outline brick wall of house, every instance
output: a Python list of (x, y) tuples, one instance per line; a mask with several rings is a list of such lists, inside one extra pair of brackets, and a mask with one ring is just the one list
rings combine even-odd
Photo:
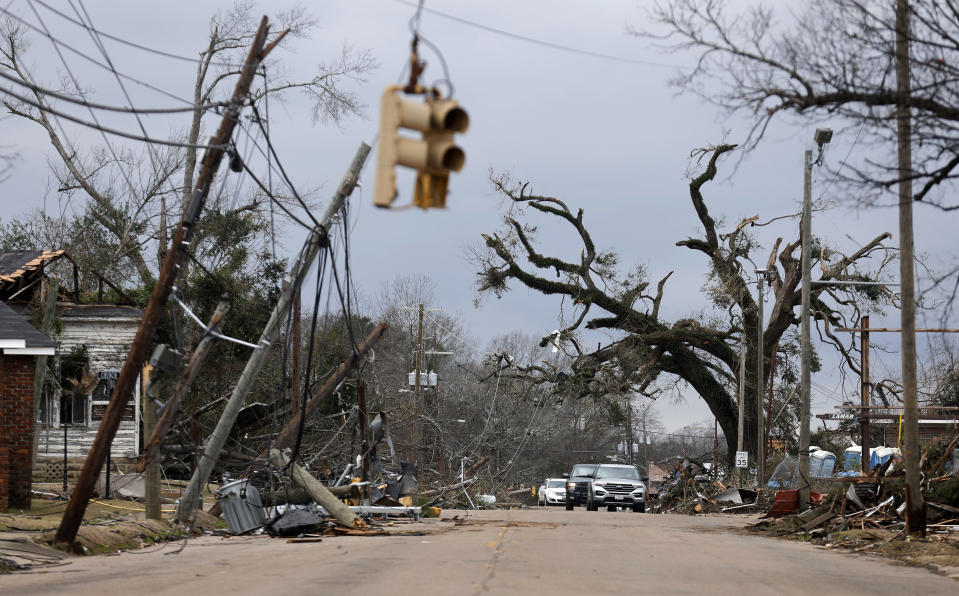
[(8, 355), (0, 354), (0, 512), (12, 509), (29, 509), (31, 499), (32, 459), (34, 424), (34, 403), (33, 390), (35, 363), (35, 356)]

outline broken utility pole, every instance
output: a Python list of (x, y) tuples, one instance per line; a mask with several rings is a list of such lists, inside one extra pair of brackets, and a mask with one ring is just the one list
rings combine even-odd
[[(158, 520), (162, 518), (161, 502), (162, 498), (161, 481), (161, 470), (157, 461), (153, 461), (145, 468), (144, 479), (145, 484), (144, 495), (144, 502), (146, 518)], [(157, 418), (157, 405), (144, 388), (141, 403), (143, 429), (144, 435), (149, 435), (155, 430)], [(155, 368), (151, 363), (144, 367), (143, 378), (143, 388), (149, 387)]]
[(285, 33), (281, 33), (269, 46), (265, 46), (269, 21), (263, 16), (236, 85), (229, 107), (203, 158), (202, 165), (190, 202), (182, 217), (165, 259), (155, 286), (130, 350), (113, 390), (95, 438), (55, 537), (56, 542), (73, 543), (98, 477), (145, 360), (161, 315), (164, 310), (179, 271), (184, 252), (183, 248), (189, 245), (194, 224), (203, 208), (213, 180), (232, 137), (240, 109), (247, 100), (250, 86), (257, 69), (263, 59)]
[(276, 449), (270, 449), (270, 464), (279, 469), (285, 469), (289, 466), (289, 477), (306, 490), (310, 497), (338, 521), (348, 527), (354, 527), (361, 528), (366, 526), (365, 522), (318, 480), (311, 475), (303, 468), (289, 459), (288, 455), (282, 453)]
[[(358, 409), (360, 433), (361, 473), (360, 479), (362, 483), (368, 482), (370, 478), (371, 459), (370, 458), (370, 432), (367, 405), (366, 396), (366, 385), (365, 381), (360, 381), (357, 391), (358, 397)], [(368, 493), (368, 488), (365, 484), (362, 489), (364, 496), (360, 503), (364, 505), (369, 504), (367, 495)]]
[[(328, 396), (336, 390), (351, 371), (358, 366), (361, 360), (381, 338), (389, 327), (386, 323), (381, 323), (372, 331), (350, 356), (316, 392), (306, 405), (305, 409), (292, 416), (273, 441), (273, 446), (282, 449), (289, 447), (295, 439), (302, 419), (315, 413)], [(216, 502), (208, 512), (217, 517), (220, 513), (220, 505)], [(269, 454), (265, 449), (255, 460), (261, 461), (267, 458)], [(245, 477), (249, 470), (240, 476)]]
[(229, 309), (229, 304), (222, 298), (207, 325), (207, 331), (191, 354), (189, 363), (177, 383), (171, 396), (164, 405), (162, 414), (151, 429), (150, 433), (140, 457), (136, 470), (141, 474), (157, 458), (160, 445), (175, 422), (181, 403), (191, 387), (208, 353)]
[(291, 308), (293, 297), (297, 292), (320, 251), (328, 246), (328, 229), (332, 221), (341, 211), (346, 199), (355, 188), (361, 170), (370, 151), (370, 146), (365, 143), (361, 143), (341, 183), (334, 194), (317, 228), (313, 229), (293, 265), (278, 301), (258, 341), (258, 346), (252, 353), (216, 426), (205, 447), (204, 451), (187, 487), (182, 494), (175, 517), (180, 524), (187, 522), (200, 502), (202, 489), (208, 479), (248, 394), (256, 378), (266, 361), (268, 349), (276, 339), (281, 325)]

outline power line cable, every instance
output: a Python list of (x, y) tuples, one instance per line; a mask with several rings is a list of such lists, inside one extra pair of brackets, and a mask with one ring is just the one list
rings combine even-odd
[[(93, 31), (92, 26), (88, 26), (84, 23), (84, 27), (94, 43), (99, 49), (115, 78), (129, 106), (133, 108), (134, 104), (107, 51), (101, 40)], [(159, 186), (163, 182), (160, 178), (160, 161), (156, 154), (154, 146), (148, 143), (147, 150), (153, 169), (153, 174), (158, 186), (157, 190), (160, 190)], [(133, 113), (141, 131), (145, 137), (149, 136), (140, 115)], [(82, 0), (78, 0), (87, 21), (92, 25), (92, 21), (84, 5)], [(69, 4), (79, 18), (80, 16), (79, 12), (72, 0), (68, 0)], [(170, 183), (170, 177), (166, 177), (165, 182)], [(92, 110), (88, 110), (93, 114)]]
[(255, 104), (251, 106), (254, 114), (254, 119), (257, 124), (264, 132), (264, 139), (270, 152), (275, 160), (280, 173), (296, 199), (304, 209), (317, 228), (323, 228), (322, 224), (315, 218), (308, 207), (295, 188), (280, 160), (263, 124), (263, 120)]
[[(205, 64), (206, 62), (202, 59), (176, 54), (163, 50), (148, 47), (102, 31), (103, 30), (92, 29), (97, 35), (140, 50), (150, 53), (196, 64)], [(82, 22), (75, 20), (68, 15), (60, 11), (41, 0), (33, 0), (51, 12), (76, 25), (85, 26)], [(240, 65), (228, 62), (215, 62), (211, 61), (211, 65), (222, 66), (234, 68)]]
[[(78, 79), (72, 71), (69, 64), (58, 46), (53, 44), (55, 50), (69, 77), (78, 93), (82, 94), (82, 89)], [(138, 194), (126, 170), (122, 167), (118, 167), (120, 174), (127, 186), (131, 194), (128, 201), (132, 201)], [(120, 164), (121, 162), (113, 146), (109, 141), (106, 135), (106, 131), (101, 127), (99, 131), (115, 163)], [(44, 31), (50, 34), (46, 24), (35, 7), (32, 0), (27, 0), (28, 5), (36, 17)], [(88, 111), (98, 127), (101, 126), (96, 114), (93, 109), (88, 107)], [(152, 152), (151, 154), (151, 163), (156, 174), (156, 164), (152, 159)], [(116, 71), (111, 66), (111, 70), (115, 75)], [(144, 137), (149, 136), (144, 132)], [(136, 117), (139, 123), (139, 116)]]
[(298, 224), (307, 230), (311, 230), (315, 229), (297, 217), (284, 205), (270, 191), (248, 166), (244, 161), (242, 165), (246, 172), (257, 185), (261, 189), (271, 202), (277, 206), (289, 217)]
[(498, 35), (525, 42), (549, 48), (596, 58), (625, 63), (666, 68), (687, 69), (692, 67), (668, 64), (607, 54), (572, 47), (548, 41), (525, 36), (475, 22), (443, 12), (428, 8), (422, 7), (408, 0), (394, 0), (398, 3), (417, 8), (421, 10), (452, 21)]
[[(111, 70), (107, 66), (98, 60), (62, 41), (22, 18), (6, 8), (0, 8), (0, 12), (51, 41), (55, 46), (64, 48), (80, 57), (105, 70)], [(149, 89), (185, 104), (192, 106), (195, 102), (188, 100), (141, 80), (125, 74), (120, 74), (124, 79), (134, 82)]]
[(8, 74), (0, 69), (0, 77), (20, 86), (24, 87), (39, 94), (91, 108), (101, 110), (133, 114), (166, 114), (194, 112), (221, 108), (229, 104), (229, 102), (215, 102), (194, 107), (172, 108), (143, 108), (127, 107), (96, 103), (48, 89)]
[(101, 125), (94, 122), (90, 122), (55, 109), (16, 93), (4, 87), (0, 87), (0, 93), (8, 95), (26, 104), (56, 116), (95, 130), (121, 137), (143, 142), (183, 148), (208, 149), (216, 149), (227, 150), (226, 146), (216, 145), (195, 144), (141, 136)]

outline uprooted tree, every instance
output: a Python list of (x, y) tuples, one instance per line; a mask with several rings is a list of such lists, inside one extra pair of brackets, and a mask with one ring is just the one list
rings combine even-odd
[[(632, 392), (655, 397), (664, 383), (685, 383), (703, 399), (717, 419), (727, 441), (727, 454), (733, 456), (736, 448), (738, 411), (739, 345), (745, 345), (745, 443), (755, 455), (757, 334), (760, 324), (756, 300), (748, 287), (760, 248), (750, 229), (759, 216), (748, 218), (726, 232), (719, 230), (701, 190), (717, 175), (717, 161), (737, 146), (725, 144), (693, 152), (706, 167), (689, 182), (689, 195), (703, 233), (675, 243), (701, 253), (709, 263), (709, 282), (705, 290), (718, 316), (667, 321), (660, 315), (670, 272), (663, 276), (652, 291), (643, 266), (624, 273), (614, 252), (598, 251), (584, 220), (582, 208), (574, 213), (564, 201), (554, 197), (526, 194), (527, 185), (515, 185), (507, 175), (492, 179), (495, 189), (508, 199), (511, 207), (503, 230), (484, 237), (486, 248), (475, 251), (479, 292), (503, 296), (511, 279), (546, 295), (556, 295), (573, 302), (572, 324), (543, 339), (571, 349), (572, 363), (568, 370), (542, 363), (517, 368), (518, 372), (550, 382), (581, 397), (591, 396), (600, 398)], [(768, 386), (769, 360), (775, 346), (789, 344), (788, 330), (799, 323), (801, 269), (800, 240), (785, 243), (778, 237), (764, 262), (771, 273), (772, 307), (763, 333), (765, 369), (763, 386)], [(830, 331), (830, 327), (857, 325), (860, 314), (889, 298), (889, 293), (877, 286), (864, 287), (812, 285), (811, 302), (819, 337), (837, 348), (845, 365), (858, 372), (854, 344)], [(883, 232), (850, 256), (839, 254), (818, 243), (811, 255), (818, 280), (873, 280), (892, 258), (883, 243), (891, 235)], [(578, 263), (536, 252), (536, 227), (525, 221), (530, 210), (565, 221), (574, 231), (582, 245)], [(591, 330), (611, 331), (616, 338), (592, 351), (584, 350), (583, 336)]]

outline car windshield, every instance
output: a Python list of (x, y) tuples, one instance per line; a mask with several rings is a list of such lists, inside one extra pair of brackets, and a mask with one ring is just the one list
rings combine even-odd
[(611, 467), (601, 466), (597, 469), (596, 476), (597, 479), (612, 478), (622, 479), (639, 480), (638, 468), (626, 466), (618, 467)]
[(578, 465), (573, 467), (571, 474), (571, 477), (577, 477), (592, 476), (593, 471), (596, 466), (588, 465)]
[(565, 486), (565, 481), (563, 480), (548, 480), (547, 483), (547, 487), (550, 488), (561, 488)]

